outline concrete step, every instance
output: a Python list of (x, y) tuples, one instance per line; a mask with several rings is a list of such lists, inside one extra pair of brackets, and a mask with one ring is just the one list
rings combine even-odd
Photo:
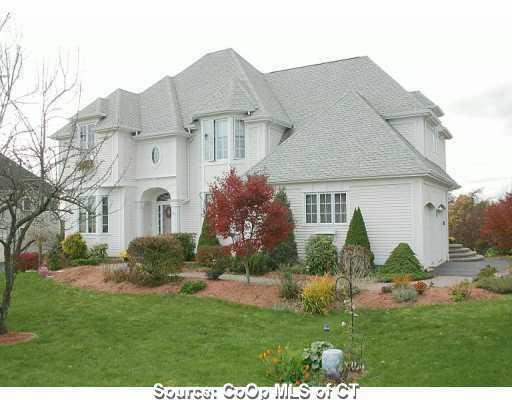
[(449, 249), (449, 253), (452, 254), (464, 253), (469, 251), (473, 251), (471, 249), (464, 247), (459, 247), (461, 248), (457, 248)]
[(449, 260), (449, 261), (468, 262), (476, 261), (480, 261), (484, 259), (484, 256), (477, 254), (472, 256), (467, 257), (453, 256), (450, 255)]
[(463, 249), (455, 251), (450, 251), (449, 254), (451, 256), (462, 256), (460, 257), (467, 256), (472, 256), (477, 254), (476, 252), (467, 248), (463, 248)]
[(452, 249), (463, 248), (463, 245), (461, 244), (449, 244), (449, 248), (450, 250)]

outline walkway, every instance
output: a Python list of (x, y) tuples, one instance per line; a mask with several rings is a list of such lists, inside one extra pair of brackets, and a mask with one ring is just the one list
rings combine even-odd
[(460, 276), (470, 278), (476, 276), (481, 269), (488, 265), (494, 266), (499, 272), (504, 272), (510, 264), (512, 266), (512, 259), (508, 258), (485, 258), (484, 260), (468, 262), (452, 261), (447, 262), (435, 268), (433, 272), (435, 276)]

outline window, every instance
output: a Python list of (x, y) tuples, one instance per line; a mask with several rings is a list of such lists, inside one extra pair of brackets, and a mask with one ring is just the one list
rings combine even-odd
[(88, 124), (83, 124), (79, 126), (80, 144), (81, 149), (85, 151), (86, 150), (90, 150), (94, 147), (95, 143), (95, 124), (90, 123)]
[(234, 124), (234, 157), (238, 159), (245, 159), (245, 124), (243, 120), (239, 120), (235, 119)]
[(306, 223), (317, 223), (317, 195), (315, 194), (307, 194), (306, 197)]
[(203, 121), (203, 148), (204, 152), (203, 156), (206, 161), (222, 160), (228, 158), (228, 119), (220, 119), (218, 120), (209, 120)]
[(86, 208), (81, 208), (78, 210), (79, 226), (79, 232), (84, 233), (96, 233), (96, 225), (95, 202), (95, 196), (91, 196), (81, 200), (87, 203)]
[(228, 159), (228, 135), (227, 122), (226, 118), (221, 120), (214, 120), (215, 148), (215, 159), (217, 160)]
[(160, 152), (158, 147), (156, 146), (154, 146), (151, 153), (151, 158), (154, 165), (158, 164), (160, 160)]
[(436, 154), (438, 152), (439, 144), (439, 136), (436, 128), (433, 128), (432, 136), (433, 144), (433, 150)]
[(109, 206), (108, 202), (109, 200), (108, 196), (102, 196), (101, 200), (102, 210), (102, 233), (108, 233), (109, 231)]
[(338, 193), (309, 193), (305, 195), (306, 213), (306, 223), (319, 223), (323, 224), (338, 223), (347, 223), (347, 214), (346, 193), (336, 192)]

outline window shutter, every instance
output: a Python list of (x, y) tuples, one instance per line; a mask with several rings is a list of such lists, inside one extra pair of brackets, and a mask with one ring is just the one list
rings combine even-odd
[(203, 139), (204, 161), (212, 161), (214, 158), (214, 120), (204, 120), (202, 126), (203, 124)]

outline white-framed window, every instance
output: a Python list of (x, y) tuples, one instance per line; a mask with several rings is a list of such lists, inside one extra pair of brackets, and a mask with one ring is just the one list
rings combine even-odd
[(438, 152), (439, 148), (439, 134), (436, 128), (433, 128), (432, 131), (433, 150), (436, 154)]
[(347, 195), (343, 192), (324, 192), (320, 193), (305, 193), (305, 218), (307, 224), (314, 224), (318, 223), (323, 224), (339, 224), (347, 222)]
[(246, 147), (245, 149), (246, 144), (245, 135), (245, 124), (243, 120), (235, 119), (234, 122), (234, 157), (237, 159), (245, 159)]
[(80, 207), (78, 211), (79, 227), (79, 232), (84, 233), (96, 233), (96, 224), (95, 201), (95, 196), (90, 196), (82, 200), (86, 203), (86, 207)]
[(158, 165), (160, 161), (160, 150), (158, 146), (154, 146), (152, 149), (151, 154), (151, 158), (153, 165)]
[(108, 233), (109, 231), (109, 197), (107, 196), (103, 196), (101, 197), (102, 217), (102, 233)]
[(80, 148), (83, 150), (90, 150), (94, 147), (95, 143), (95, 123), (88, 123), (84, 124), (79, 124)]
[(209, 161), (224, 160), (228, 158), (228, 142), (229, 138), (228, 129), (228, 119), (217, 119), (213, 120), (207, 120), (203, 121), (203, 157), (205, 161)]

